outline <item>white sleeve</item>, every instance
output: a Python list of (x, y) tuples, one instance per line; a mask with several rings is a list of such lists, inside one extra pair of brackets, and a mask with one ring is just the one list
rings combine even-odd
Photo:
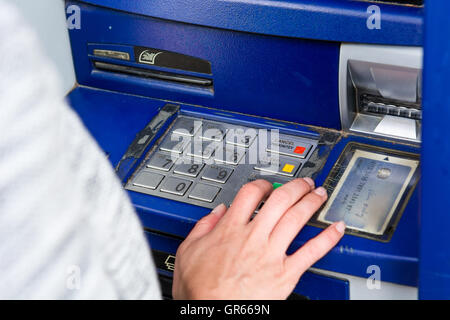
[(157, 299), (161, 297), (154, 266), (139, 221), (127, 196), (105, 156), (86, 130), (77, 116), (58, 96), (58, 80), (54, 68), (43, 54), (35, 36), (15, 10), (0, 0), (0, 298), (30, 299)]

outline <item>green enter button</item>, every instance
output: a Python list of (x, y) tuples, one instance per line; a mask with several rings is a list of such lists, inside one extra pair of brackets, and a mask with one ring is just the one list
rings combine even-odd
[(274, 190), (282, 186), (284, 184), (275, 182), (274, 184), (273, 182), (273, 188)]

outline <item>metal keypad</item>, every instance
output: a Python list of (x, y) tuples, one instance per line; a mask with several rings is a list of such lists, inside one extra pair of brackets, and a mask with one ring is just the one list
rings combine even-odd
[[(302, 167), (308, 161), (318, 144), (318, 139), (313, 139), (281, 134), (275, 149), (279, 148), (278, 152), (270, 147), (271, 132), (266, 133), (260, 128), (255, 128), (215, 121), (201, 119), (185, 116), (179, 116), (146, 157), (145, 165), (141, 166), (126, 185), (126, 189), (151, 195), (188, 203), (212, 209), (222, 202), (229, 206), (242, 185), (257, 179), (265, 179), (277, 186), (288, 182), (301, 174)], [(267, 149), (260, 146), (269, 144)], [(285, 147), (295, 145), (295, 148)]]
[(191, 181), (183, 179), (172, 177), (170, 177), (166, 179), (161, 188), (161, 191), (164, 192), (180, 196), (183, 196), (186, 192), (192, 183)]
[(206, 202), (213, 202), (213, 201), (221, 189), (221, 188), (214, 186), (201, 183), (197, 183), (199, 184), (196, 184), (189, 196), (189, 198), (190, 198)]

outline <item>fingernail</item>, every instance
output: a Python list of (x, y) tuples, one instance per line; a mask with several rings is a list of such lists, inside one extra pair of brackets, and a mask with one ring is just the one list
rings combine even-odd
[(216, 207), (213, 209), (211, 213), (213, 214), (217, 214), (221, 212), (226, 208), (225, 204), (222, 203), (220, 204)]
[(326, 192), (325, 188), (321, 187), (317, 187), (319, 188), (316, 188), (313, 192), (319, 195), (319, 196), (323, 196), (322, 197), (327, 195), (327, 190)]
[(346, 226), (344, 222), (342, 221), (338, 222), (335, 226), (336, 230), (340, 233), (343, 234), (345, 231)]
[(312, 179), (308, 177), (305, 177), (303, 178), (310, 186), (312, 190), (315, 186), (314, 180), (312, 180)]

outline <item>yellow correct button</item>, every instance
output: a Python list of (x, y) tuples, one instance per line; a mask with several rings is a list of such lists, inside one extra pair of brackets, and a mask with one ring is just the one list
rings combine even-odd
[(291, 173), (295, 167), (294, 165), (289, 164), (285, 164), (285, 165), (282, 170), (282, 171), (287, 173)]

